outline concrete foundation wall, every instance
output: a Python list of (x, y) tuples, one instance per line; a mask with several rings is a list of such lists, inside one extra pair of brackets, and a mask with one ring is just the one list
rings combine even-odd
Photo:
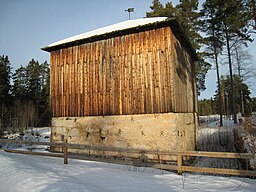
[(126, 115), (110, 116), (68, 117), (61, 117), (52, 119), (51, 141), (54, 142), (61, 141), (61, 135), (63, 135), (67, 138), (69, 143), (76, 143), (97, 146), (102, 146), (117, 147), (130, 148), (171, 151), (178, 150), (195, 150), (197, 135), (197, 121), (195, 113), (165, 113), (161, 114)]

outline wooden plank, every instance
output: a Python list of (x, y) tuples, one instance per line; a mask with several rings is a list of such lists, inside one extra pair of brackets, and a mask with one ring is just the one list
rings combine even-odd
[(145, 114), (149, 113), (149, 104), (150, 102), (148, 96), (149, 98), (149, 72), (148, 55), (148, 34), (149, 32), (147, 31), (145, 32), (144, 33), (144, 40), (143, 48), (144, 52), (143, 59), (144, 66), (143, 64), (144, 78), (144, 106)]
[(110, 59), (109, 64), (110, 62), (110, 114), (113, 115), (115, 114), (115, 69), (116, 65), (115, 64), (114, 47), (114, 40), (112, 37), (110, 40), (110, 53), (109, 55)]
[(78, 116), (84, 116), (84, 75), (83, 77), (84, 73), (84, 46), (82, 45), (79, 46), (80, 58), (80, 63), (79, 61), (80, 65), (80, 104), (81, 106), (80, 111), (80, 115)]
[(73, 47), (72, 48), (72, 67), (71, 65), (72, 71), (72, 77), (71, 75), (72, 81), (71, 90), (72, 90), (71, 94), (71, 98), (72, 104), (71, 102), (72, 111), (72, 115), (73, 117), (76, 116), (76, 94), (75, 96), (76, 92), (76, 86), (75, 82), (76, 74), (76, 46), (75, 46)]
[(125, 36), (124, 37), (122, 43), (123, 48), (123, 52), (124, 58), (123, 56), (124, 68), (124, 87), (125, 103), (125, 110), (126, 110), (125, 114), (130, 114), (129, 107), (129, 77), (128, 60), (128, 48), (127, 41), (128, 43), (127, 39), (129, 38), (129, 35)]
[(154, 112), (154, 97), (153, 84), (154, 86), (153, 79), (153, 58), (152, 54), (153, 55), (151, 51), (148, 55), (149, 69), (149, 95), (148, 93), (149, 97), (148, 99), (150, 100), (149, 103), (149, 108), (148, 112), (149, 114)]
[(181, 175), (182, 173), (182, 169), (183, 171), (182, 167), (183, 169), (182, 164), (182, 160), (183, 162), (182, 155), (179, 153), (177, 156), (178, 172), (178, 174)]
[(127, 65), (127, 80), (128, 102), (127, 104), (128, 108), (128, 114), (133, 114), (132, 99), (133, 101), (132, 94), (132, 43), (133, 39), (132, 38), (132, 34), (131, 34), (127, 36), (126, 43), (127, 47), (126, 49)]
[(111, 48), (112, 46), (111, 53), (111, 60), (112, 58), (111, 63), (112, 61), (111, 66), (111, 85), (112, 105), (111, 114), (116, 114), (116, 90), (117, 92), (116, 85), (116, 79), (117, 67), (118, 63), (116, 61), (116, 55), (115, 40), (113, 37), (111, 40)]
[(63, 49), (64, 57), (64, 79), (65, 77), (64, 84), (64, 100), (65, 102), (63, 108), (64, 106), (65, 112), (65, 117), (69, 116), (68, 115), (69, 108), (68, 105), (69, 100), (68, 99), (69, 90), (68, 86), (69, 84), (69, 79), (67, 78), (69, 74), (69, 65), (68, 56), (68, 52), (67, 48), (65, 48)]
[(96, 89), (98, 89), (97, 85), (96, 64), (95, 58), (96, 52), (95, 53), (96, 49), (96, 42), (92, 42), (94, 43), (91, 43), (91, 56), (92, 72), (92, 83), (91, 87), (92, 93), (91, 97), (92, 103), (92, 114), (94, 115), (98, 115), (98, 105), (96, 104), (98, 104), (97, 100), (98, 102), (97, 94), (98, 90)]
[(100, 101), (99, 103), (100, 98), (99, 95), (100, 97), (99, 93), (100, 91), (99, 87), (100, 89), (99, 82), (99, 44), (98, 46), (99, 42), (95, 42), (95, 54), (94, 59), (95, 57), (95, 79), (96, 95), (96, 107), (95, 105), (96, 110), (96, 114), (99, 115), (100, 115), (99, 110), (99, 105)]
[(207, 173), (218, 174), (232, 175), (241, 176), (250, 176), (255, 177), (256, 175), (256, 171), (246, 170), (227, 169), (217, 168), (212, 168), (198, 167), (182, 166), (182, 171), (191, 172)]
[(71, 73), (70, 75), (71, 71), (71, 67), (70, 54), (70, 49), (68, 48), (66, 48), (67, 59), (67, 63), (66, 68), (67, 66), (66, 72), (66, 76), (67, 80), (66, 89), (67, 93), (66, 94), (66, 102), (67, 114), (65, 115), (70, 116), (71, 113), (70, 108), (70, 95), (71, 89), (70, 84), (71, 86), (71, 78), (70, 80)]
[(158, 78), (157, 77), (158, 83), (158, 103), (157, 101), (158, 108), (158, 112), (162, 113), (163, 111), (163, 107), (162, 103), (163, 99), (162, 97), (163, 93), (162, 92), (163, 88), (162, 81), (162, 66), (163, 64), (161, 58), (161, 52), (160, 43), (161, 43), (160, 41), (161, 37), (162, 33), (161, 35), (161, 31), (162, 30), (158, 29), (156, 31), (156, 39), (157, 43), (155, 44), (157, 44), (156, 51), (157, 70)]
[(130, 35), (131, 39), (131, 69), (130, 71), (131, 75), (130, 79), (131, 78), (130, 82), (131, 86), (131, 107), (132, 109), (131, 114), (135, 114), (136, 112), (136, 92), (135, 94), (136, 84), (135, 80), (136, 76), (136, 72), (135, 67), (136, 67), (135, 60), (135, 45), (136, 41), (135, 38), (135, 34), (132, 34)]
[(140, 37), (140, 33), (139, 33), (135, 35), (136, 38), (135, 39), (136, 45), (135, 50), (135, 54), (136, 70), (136, 75), (135, 79), (136, 85), (136, 100), (137, 100), (135, 104), (136, 104), (136, 114), (139, 114), (140, 112), (141, 96), (141, 91), (140, 87), (141, 83), (141, 80), (140, 75), (141, 77), (140, 68), (140, 40), (141, 42)]
[(152, 49), (152, 86), (151, 84), (153, 93), (152, 98), (153, 102), (151, 103), (153, 104), (152, 109), (152, 113), (157, 113), (159, 111), (158, 108), (157, 104), (158, 98), (158, 92), (157, 90), (158, 84), (157, 85), (158, 76), (156, 68), (157, 70), (156, 51), (156, 34), (155, 30), (152, 30), (151, 37), (150, 37), (152, 41), (151, 43)]
[(4, 150), (5, 152), (14, 153), (24, 154), (35, 155), (43, 156), (56, 157), (63, 157), (63, 154), (52, 153), (42, 152), (35, 152), (20, 150), (11, 150), (9, 149), (7, 150), (8, 149)]
[(246, 159), (253, 158), (252, 154), (248, 153), (239, 153), (223, 152), (215, 152), (199, 151), (188, 151), (184, 152), (180, 152), (182, 155), (187, 156), (191, 156), (204, 157), (221, 158), (237, 158)]
[(176, 97), (177, 91), (176, 86), (177, 88), (177, 83), (175, 82), (176, 76), (176, 70), (175, 72), (176, 66), (176, 61), (174, 45), (176, 43), (174, 35), (169, 27), (170, 33), (170, 43), (168, 47), (169, 47), (169, 51), (168, 52), (170, 53), (169, 57), (171, 65), (170, 63), (170, 65), (171, 81), (171, 92), (172, 108), (172, 112), (177, 112), (177, 108)]
[(93, 91), (92, 86), (93, 88), (93, 72), (92, 57), (91, 50), (92, 52), (92, 47), (91, 43), (89, 43), (87, 49), (88, 47), (88, 54), (87, 52), (88, 58), (88, 116), (93, 115), (93, 104), (92, 99)]
[(122, 86), (123, 86), (122, 82), (123, 70), (122, 72), (123, 68), (122, 57), (121, 53), (122, 55), (121, 43), (121, 39), (122, 38), (118, 37), (118, 54), (119, 70), (119, 83), (118, 81), (119, 86), (118, 91), (119, 89), (119, 114), (122, 115), (123, 113), (123, 105), (122, 107), (123, 99), (123, 95), (122, 90), (123, 92)]
[(171, 54), (170, 45), (171, 41), (170, 36), (170, 28), (168, 27), (163, 28), (165, 29), (164, 33), (165, 39), (165, 44), (166, 62), (166, 80), (167, 98), (167, 103), (168, 107), (167, 112), (172, 112), (172, 84), (171, 79), (172, 81), (171, 75), (172, 77), (171, 69), (172, 67), (170, 66), (174, 63), (170, 62), (172, 61), (171, 56), (172, 52)]
[(76, 80), (75, 86), (76, 88), (76, 106), (77, 104), (76, 111), (76, 116), (80, 117), (80, 110), (81, 106), (80, 101), (80, 75), (81, 71), (80, 66), (81, 68), (80, 61), (80, 47), (78, 44), (76, 47), (76, 71), (75, 69), (76, 76), (75, 74)]
[(162, 91), (161, 98), (162, 112), (168, 112), (167, 107), (168, 106), (167, 99), (167, 94), (166, 77), (166, 58), (165, 47), (165, 43), (164, 28), (161, 28), (160, 31), (160, 49), (159, 54), (160, 54), (161, 72), (161, 93)]
[(99, 114), (102, 115), (103, 113), (103, 106), (102, 102), (103, 98), (103, 91), (102, 93), (103, 87), (103, 76), (102, 59), (102, 41), (98, 43), (98, 57), (97, 55), (98, 59), (97, 65), (98, 75), (98, 106)]
[(55, 71), (55, 51), (53, 51), (52, 53), (51, 51), (50, 62), (50, 104), (52, 111), (52, 116), (55, 117), (55, 96), (54, 98), (55, 94), (54, 92), (55, 88), (54, 79), (56, 78), (54, 77)]
[(36, 142), (26, 141), (14, 140), (4, 139), (0, 139), (0, 143), (12, 143), (19, 144), (34, 145), (43, 145), (56, 146), (60, 146), (64, 145), (62, 143), (48, 142)]
[(121, 64), (121, 90), (122, 104), (121, 102), (122, 106), (122, 114), (127, 114), (126, 106), (126, 102), (125, 85), (125, 76), (126, 78), (125, 69), (125, 61), (124, 63), (125, 56), (124, 51), (126, 46), (124, 42), (124, 38), (122, 35), (120, 38), (120, 48)]
[(65, 117), (67, 116), (66, 111), (66, 101), (67, 103), (66, 98), (66, 83), (67, 79), (65, 78), (66, 76), (66, 49), (62, 49), (63, 59), (62, 67), (63, 83), (63, 91), (62, 95), (63, 99), (62, 108), (63, 108), (63, 112), (62, 116)]
[(115, 102), (114, 100), (115, 106), (115, 114), (120, 114), (119, 103), (119, 82), (120, 66), (118, 52), (118, 37), (115, 37), (114, 40), (115, 56), (115, 66), (116, 64), (115, 71)]
[(140, 113), (143, 114), (145, 114), (145, 90), (146, 92), (145, 87), (145, 56), (146, 54), (144, 49), (145, 33), (146, 32), (141, 32), (140, 40), (141, 38), (140, 45), (140, 62), (141, 82), (140, 88), (141, 90), (141, 103), (140, 107), (141, 109)]
[(88, 116), (88, 68), (87, 57), (88, 59), (87, 52), (87, 46), (85, 45), (83, 45), (83, 69), (84, 67), (83, 80), (84, 84), (83, 89), (83, 98), (84, 112), (84, 116)]
[(64, 164), (68, 164), (68, 149), (67, 145), (68, 141), (66, 138), (64, 141), (63, 151), (64, 163)]
[(108, 40), (110, 39), (106, 40), (106, 63), (105, 67), (106, 66), (105, 78), (106, 84), (105, 82), (106, 88), (106, 96), (105, 94), (106, 100), (105, 100), (106, 102), (105, 107), (106, 111), (105, 109), (105, 114), (110, 115), (110, 107), (111, 109), (110, 104), (111, 106), (110, 99), (110, 90), (111, 86), (110, 71), (110, 48), (111, 50), (110, 44), (110, 40)]
[(58, 84), (59, 91), (58, 95), (59, 99), (59, 116), (62, 117), (64, 113), (63, 112), (63, 103), (64, 105), (63, 96), (63, 77), (64, 79), (63, 74), (63, 51), (64, 50), (60, 49), (59, 61), (58, 66), (58, 76), (59, 86)]
[(60, 50), (58, 50), (57, 53), (58, 53), (56, 59), (57, 59), (56, 66), (56, 88), (55, 86), (56, 92), (55, 91), (56, 95), (56, 108), (57, 106), (56, 111), (57, 117), (60, 117), (61, 116), (60, 107), (60, 103), (61, 99), (60, 92), (61, 87), (60, 84), (60, 66), (59, 68), (60, 64)]
[(72, 81), (73, 78), (72, 77), (73, 60), (73, 56), (72, 53), (73, 55), (72, 47), (68, 48), (69, 51), (68, 52), (69, 56), (68, 54), (69, 60), (69, 77), (68, 75), (69, 81), (69, 94), (68, 98), (69, 102), (68, 104), (69, 112), (68, 116), (71, 117), (73, 115), (72, 106)]
[(106, 42), (104, 39), (103, 43), (102, 52), (103, 52), (102, 59), (102, 73), (103, 77), (102, 82), (102, 103), (103, 115), (102, 113), (103, 117), (107, 112), (105, 111), (107, 111), (106, 106), (106, 58), (107, 54), (106, 56), (107, 52), (106, 54), (107, 48)]

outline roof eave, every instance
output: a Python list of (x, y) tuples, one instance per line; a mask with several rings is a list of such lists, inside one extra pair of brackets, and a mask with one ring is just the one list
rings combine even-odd
[(199, 61), (199, 58), (189, 39), (185, 33), (181, 26), (177, 20), (173, 18), (171, 18), (164, 21), (157, 22), (135, 27), (122, 30), (112, 31), (112, 32), (99, 35), (92, 36), (88, 38), (82, 39), (77, 40), (57, 45), (53, 46), (48, 46), (41, 48), (43, 50), (49, 52), (60, 49), (78, 45), (95, 41), (102, 40), (108, 38), (119, 36), (130, 33), (135, 33), (149, 29), (152, 29), (152, 25), (155, 28), (171, 26), (176, 26), (177, 30), (181, 32), (180, 36), (184, 37), (188, 47), (193, 57), (194, 61)]

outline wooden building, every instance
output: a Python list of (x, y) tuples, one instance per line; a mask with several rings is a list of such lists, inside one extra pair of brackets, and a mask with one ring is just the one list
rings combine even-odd
[(95, 30), (53, 43), (41, 49), (50, 52), (51, 57), (50, 92), (51, 96), (52, 122), (52, 134), (51, 138), (52, 142), (60, 140), (60, 135), (65, 135), (71, 143), (80, 143), (101, 146), (106, 146), (166, 150), (194, 150), (197, 138), (196, 102), (197, 102), (194, 71), (194, 64), (197, 60), (197, 56), (187, 37), (176, 20), (172, 20), (162, 17), (148, 18), (127, 21)]

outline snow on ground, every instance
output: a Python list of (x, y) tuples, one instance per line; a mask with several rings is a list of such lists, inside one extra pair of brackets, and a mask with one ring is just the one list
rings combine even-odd
[[(149, 168), (137, 167), (97, 162), (69, 159), (69, 164), (64, 166), (62, 158), (56, 158), (26, 155), (7, 153), (0, 150), (0, 192), (23, 192), (27, 191), (38, 192), (68, 192), (72, 191), (77, 192), (127, 192), (134, 191), (144, 192), (189, 191), (255, 191), (256, 187), (256, 180), (247, 178), (237, 177), (227, 177), (203, 175), (186, 173), (180, 176), (175, 173)], [(221, 151), (234, 150), (232, 138), (233, 130), (234, 125), (232, 121), (227, 119), (224, 120), (224, 127), (220, 128), (218, 122), (218, 118), (214, 116), (209, 118), (204, 118), (206, 123), (204, 127), (199, 128), (199, 136), (201, 151), (204, 147), (211, 148), (218, 143), (217, 150)], [(206, 167), (220, 167), (231, 168), (239, 166), (235, 162), (231, 162), (227, 160), (208, 158), (200, 158), (194, 165)], [(50, 128), (33, 128), (33, 135), (30, 130), (26, 132), (22, 139), (24, 140), (43, 141), (49, 141)], [(31, 146), (23, 146), (18, 147), (25, 150)], [(36, 151), (38, 149), (43, 146), (36, 146)], [(14, 148), (18, 146), (10, 146), (10, 148)], [(225, 138), (231, 138), (228, 140)]]
[[(15, 133), (9, 134), (7, 134), (3, 137), (6, 139), (19, 140), (37, 142), (37, 141), (44, 142), (50, 142), (50, 138), (51, 128), (49, 127), (42, 127), (38, 128), (34, 128), (24, 131), (24, 135), (22, 134)], [(38, 145), (32, 145), (34, 146), (21, 144), (5, 143), (0, 143), (0, 150), (1, 148), (8, 149), (17, 149), (37, 151), (46, 151), (48, 148), (48, 146)]]
[(26, 155), (7, 153), (0, 150), (0, 192), (50, 192), (124, 192), (152, 192), (191, 191), (255, 191), (256, 187), (256, 180), (247, 178), (211, 176), (191, 174), (184, 174), (180, 176), (174, 173), (148, 168), (137, 168), (129, 166), (77, 160), (70, 159), (68, 165), (63, 165), (63, 158), (56, 158)]

